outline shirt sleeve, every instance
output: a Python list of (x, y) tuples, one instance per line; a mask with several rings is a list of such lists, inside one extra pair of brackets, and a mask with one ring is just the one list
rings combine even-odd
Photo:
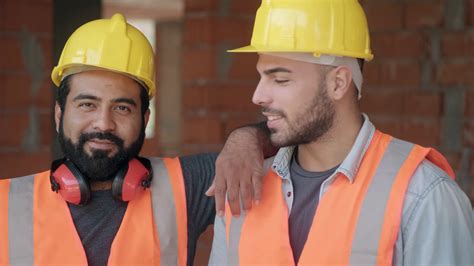
[(215, 202), (213, 197), (206, 196), (205, 193), (212, 183), (215, 173), (215, 161), (218, 154), (210, 153), (205, 154), (200, 154), (185, 156), (179, 158), (181, 164), (185, 187), (187, 212), (188, 234), (188, 265), (191, 265), (194, 258), (197, 241), (200, 235), (205, 231), (208, 226), (214, 222), (215, 212)]
[(213, 266), (224, 265), (228, 265), (226, 232), (225, 217), (220, 217), (216, 216), (214, 226), (214, 234), (211, 253), (210, 256), (209, 265)]
[(424, 161), (417, 170), (412, 178), (406, 197), (402, 219), (402, 225), (394, 252), (394, 265), (474, 265), (474, 225), (471, 205), (468, 198), (455, 182), (443, 171), (428, 161)]

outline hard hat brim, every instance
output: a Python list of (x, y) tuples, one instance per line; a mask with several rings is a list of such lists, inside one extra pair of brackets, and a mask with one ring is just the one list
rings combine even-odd
[(366, 61), (371, 61), (374, 57), (372, 53), (363, 53), (365, 54), (346, 52), (342, 53), (338, 53), (334, 51), (323, 51), (323, 50), (316, 52), (313, 50), (297, 50), (285, 48), (277, 47), (260, 47), (252, 45), (242, 47), (238, 48), (229, 50), (226, 52), (233, 53), (246, 53), (257, 52), (255, 53), (264, 52), (282, 52), (286, 53), (290, 52), (303, 53), (312, 53), (316, 56), (323, 54), (338, 56), (344, 56), (358, 58), (363, 59)]

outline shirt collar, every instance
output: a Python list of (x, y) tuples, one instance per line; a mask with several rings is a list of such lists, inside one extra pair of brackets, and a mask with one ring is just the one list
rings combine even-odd
[[(334, 173), (343, 173), (352, 184), (359, 168), (360, 164), (371, 141), (375, 132), (375, 127), (370, 121), (367, 115), (363, 113), (362, 115), (364, 120), (363, 124), (349, 153)], [(295, 149), (295, 146), (286, 147), (280, 148), (273, 161), (272, 168), (282, 179), (289, 179), (289, 166), (291, 162), (292, 155)]]

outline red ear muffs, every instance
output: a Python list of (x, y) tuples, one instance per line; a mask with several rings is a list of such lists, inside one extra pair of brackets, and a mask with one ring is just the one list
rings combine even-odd
[[(88, 203), (91, 197), (90, 185), (86, 179), (72, 162), (64, 158), (52, 162), (50, 178), (52, 190), (60, 194), (64, 200), (76, 205), (84, 205)], [(144, 190), (149, 187), (153, 176), (151, 164), (148, 159), (139, 157), (130, 160), (128, 164), (117, 172), (112, 184), (112, 194), (115, 199), (123, 201), (129, 201), (134, 199)]]
[(128, 165), (120, 170), (116, 175), (113, 181), (112, 188), (112, 194), (115, 199), (123, 201), (129, 201), (135, 199), (143, 191), (150, 186), (151, 180), (153, 175), (151, 165), (149, 160), (144, 158), (136, 158), (129, 161)]
[(68, 160), (64, 159), (55, 160), (52, 164), (50, 178), (52, 190), (59, 193), (63, 198), (65, 200), (76, 205), (83, 205), (87, 204), (90, 199), (90, 194), (91, 194), (89, 185), (87, 181), (80, 172), (74, 164)]

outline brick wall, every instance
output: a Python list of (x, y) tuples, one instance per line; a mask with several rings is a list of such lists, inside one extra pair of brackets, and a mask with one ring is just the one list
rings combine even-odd
[(258, 5), (257, 1), (231, 1), (205, 0), (186, 1), (183, 38), (182, 69), (183, 88), (182, 149), (184, 153), (188, 153), (206, 150), (218, 151), (228, 133), (233, 129), (241, 125), (250, 123), (260, 120), (258, 108), (252, 104), (250, 100), (257, 80), (257, 73), (255, 69), (256, 56), (252, 54), (234, 56), (233, 54), (225, 53), (227, 49), (235, 48), (246, 44), (251, 35), (254, 13)]
[(3, 131), (0, 135), (0, 178), (29, 174), (49, 167), (51, 157), (52, 121), (52, 91), (49, 76), (52, 65), (52, 57), (53, 5), (52, 0), (0, 0), (0, 50), (2, 54), (0, 60), (0, 127)]
[[(377, 127), (398, 137), (441, 150), (448, 158), (457, 173), (459, 183), (474, 201), (474, 155), (474, 76), (472, 72), (474, 65), (474, 0), (420, 0), (404, 1), (382, 0), (363, 0), (362, 3), (367, 14), (375, 59), (366, 65), (364, 72), (365, 82), (361, 106)], [(215, 0), (186, 0), (183, 47), (183, 149), (186, 153), (207, 150), (218, 150), (230, 130), (240, 125), (261, 119), (257, 108), (251, 104), (251, 96), (258, 79), (255, 69), (256, 58), (255, 54), (229, 54), (224, 50), (249, 44), (255, 12), (261, 1)]]

